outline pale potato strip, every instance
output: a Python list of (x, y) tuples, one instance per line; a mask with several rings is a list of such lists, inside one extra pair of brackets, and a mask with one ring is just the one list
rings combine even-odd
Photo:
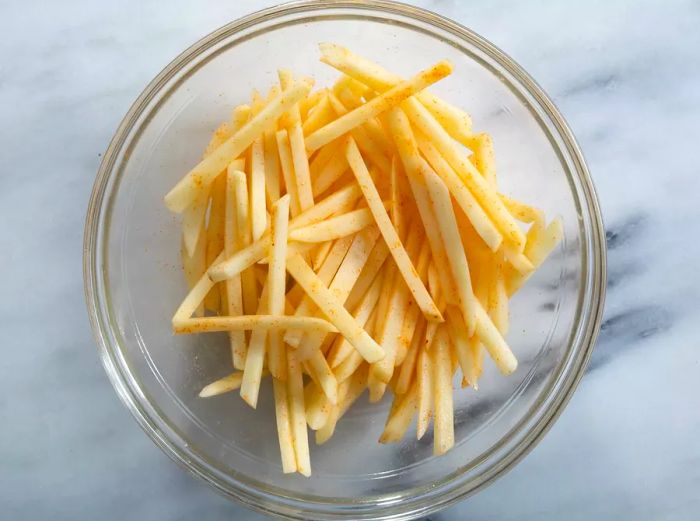
[(299, 254), (287, 259), (287, 270), (303, 288), (325, 315), (360, 353), (370, 363), (381, 359), (384, 355), (382, 348), (359, 326), (350, 313), (335, 299), (333, 295)]
[[(295, 104), (290, 109), (288, 113), (290, 121), (290, 125), (288, 131), (292, 161), (294, 170), (294, 179), (296, 183), (296, 191), (298, 198), (300, 212), (313, 206), (313, 197), (311, 187), (311, 180), (309, 170), (309, 164), (304, 143), (304, 135), (301, 124), (299, 105)], [(282, 69), (278, 73), (282, 89), (288, 88), (293, 82), (293, 78), (290, 71)]]
[(398, 105), (402, 101), (432, 84), (449, 75), (453, 71), (450, 62), (442, 61), (429, 68), (420, 72), (410, 79), (399, 84), (377, 97), (314, 132), (306, 138), (306, 149), (311, 152), (347, 132), (394, 106)]
[[(379, 235), (379, 231), (375, 226), (356, 235), (353, 239), (351, 245), (337, 270), (328, 288), (339, 302), (344, 303), (348, 295), (368, 258), (372, 249)], [(302, 360), (306, 360), (315, 351), (319, 349), (324, 342), (326, 335), (314, 335), (305, 336), (300, 342), (298, 350), (298, 357)]]
[(395, 394), (404, 394), (408, 391), (413, 379), (417, 360), (419, 352), (423, 349), (423, 344), (426, 325), (426, 321), (420, 317), (405, 358), (399, 369), (399, 375), (395, 389)]
[(290, 195), (291, 199), (290, 207), (292, 216), (295, 217), (300, 214), (301, 210), (297, 189), (297, 184), (295, 178), (294, 167), (292, 158), (288, 132), (284, 128), (276, 132), (277, 145), (281, 169), (287, 193)]
[[(326, 286), (330, 284), (351, 245), (354, 237), (346, 236), (334, 242), (332, 248), (317, 274), (319, 280)], [(313, 300), (306, 294), (298, 305), (295, 311), (295, 316), (309, 316), (316, 313), (317, 308)], [(294, 347), (298, 347), (303, 336), (303, 332), (299, 331), (288, 331), (284, 338), (285, 342)], [(299, 358), (303, 360), (304, 356)]]
[(418, 408), (417, 431), (417, 439), (421, 439), (427, 430), (432, 414), (433, 391), (432, 380), (432, 361), (428, 351), (425, 349), (421, 349), (418, 354), (416, 382), (418, 389)]
[[(201, 276), (199, 280), (191, 289), (176, 311), (172, 319), (173, 324), (177, 323), (190, 318), (202, 302), (211, 289), (215, 284), (206, 273)], [(224, 251), (213, 261), (212, 266), (216, 266), (224, 257)]]
[(323, 91), (323, 96), (310, 113), (305, 120), (302, 126), (302, 129), (305, 136), (310, 134), (333, 120), (335, 115), (329, 101), (327, 91)]
[[(234, 169), (235, 163), (234, 161), (229, 168), (228, 175), (233, 184), (235, 192), (237, 214), (236, 221), (238, 229), (237, 238), (237, 247), (244, 248), (252, 243), (252, 233), (251, 233), (247, 178), (245, 173)], [(255, 314), (258, 304), (258, 294), (257, 285), (254, 272), (250, 269), (242, 270), (241, 277), (243, 308), (245, 314)]]
[[(360, 326), (365, 327), (372, 313), (375, 309), (379, 298), (382, 287), (382, 277), (380, 276), (375, 278), (368, 290), (364, 295), (362, 299), (354, 310), (353, 315), (355, 319)], [(333, 348), (329, 357), (329, 364), (334, 368), (341, 364), (354, 349), (350, 343), (345, 338), (340, 336)]]
[(544, 221), (544, 213), (540, 210), (536, 208), (511, 198), (501, 193), (499, 195), (501, 200), (513, 217), (522, 222), (527, 223), (533, 223), (537, 221)]
[(495, 158), (494, 157), (493, 142), (490, 135), (485, 133), (480, 133), (473, 136), (471, 140), (474, 144), (470, 147), (473, 152), (473, 163), (477, 169), (487, 181), (490, 184), (495, 187), (496, 183)]
[(507, 210), (500, 199), (494, 187), (487, 182), (476, 169), (466, 156), (463, 149), (450, 137), (424, 106), (414, 99), (410, 99), (401, 104), (414, 127), (430, 138), (439, 152), (460, 177), (477, 200), (491, 218), (504, 236), (505, 241), (513, 244), (515, 248), (521, 251), (525, 244), (525, 237), (514, 219)]
[[(384, 92), (402, 81), (401, 77), (389, 72), (378, 65), (338, 45), (329, 43), (321, 43), (319, 46), (322, 53), (321, 61), (379, 92)], [(437, 97), (427, 91), (423, 90), (415, 95), (456, 140), (460, 141), (471, 136), (471, 118), (467, 113)]]
[(432, 300), (427, 290), (417, 275), (416, 271), (391, 222), (382, 201), (356, 145), (353, 140), (349, 138), (346, 150), (346, 156), (384, 239), (387, 244), (399, 270), (412, 295), (428, 320), (437, 321), (442, 321), (442, 316)]
[[(241, 247), (238, 240), (238, 233), (235, 178), (232, 172), (227, 172), (226, 197), (224, 232), (224, 253), (227, 258), (233, 255), (235, 251)], [(244, 314), (242, 295), (241, 277), (238, 275), (225, 281), (225, 288), (227, 308), (227, 315), (236, 316)], [(233, 366), (238, 369), (244, 369), (247, 348), (245, 335), (245, 331), (230, 331), (229, 336), (230, 347), (232, 354)]]
[(368, 378), (367, 364), (362, 363), (360, 367), (354, 372), (350, 378), (350, 385), (343, 399), (339, 405), (339, 412), (338, 419), (342, 418), (353, 404), (363, 393), (367, 386), (367, 376)]
[(508, 308), (509, 304), (504, 273), (502, 264), (494, 267), (495, 272), (490, 285), (488, 300), (488, 313), (499, 332), (504, 336), (507, 334), (509, 327), (509, 315)]
[(296, 472), (297, 468), (296, 459), (290, 421), (289, 403), (286, 383), (273, 378), (273, 387), (275, 406), (275, 412), (278, 435), (283, 472), (288, 473)]
[(238, 389), (241, 385), (243, 373), (238, 371), (217, 380), (205, 386), (199, 393), (199, 397), (203, 398), (207, 398), (233, 391)]
[[(305, 362), (310, 371), (313, 378), (322, 389), (330, 404), (336, 405), (338, 400), (338, 383), (332, 371), (320, 350), (321, 349), (315, 348)], [(298, 352), (295, 352), (295, 356), (298, 358)]]
[(308, 439), (307, 424), (305, 414), (303, 378), (300, 364), (291, 350), (287, 354), (287, 389), (290, 412), (290, 421), (295, 454), (297, 471), (303, 475), (308, 477), (311, 473), (310, 458), (308, 444)]
[(313, 85), (307, 79), (295, 83), (268, 103), (268, 105), (231, 137), (197, 165), (184, 177), (177, 184), (165, 197), (165, 204), (172, 212), (182, 212), (192, 201), (200, 190), (206, 191), (219, 173), (226, 168), (231, 159), (237, 157), (252, 144), (253, 140), (259, 136), (263, 130), (307, 94)]
[[(285, 289), (286, 270), (285, 265), (287, 254), (287, 241), (289, 218), (290, 195), (286, 194), (275, 203), (272, 208), (272, 222), (271, 230), (272, 240), (270, 250), (268, 272), (269, 302), (269, 313), (273, 315), (283, 315), (285, 304)], [(285, 380), (285, 368), (281, 351), (285, 348), (282, 342), (282, 337), (279, 331), (272, 331), (269, 335), (269, 347), (268, 364), (271, 374), (278, 379)]]
[(314, 271), (318, 271), (327, 257), (332, 247), (333, 243), (331, 240), (322, 244), (320, 244), (314, 253), (311, 260), (312, 267)]
[[(360, 149), (366, 156), (384, 172), (390, 171), (390, 161), (386, 155), (387, 149), (374, 141), (364, 127), (366, 123), (356, 127), (350, 131), (350, 133)], [(329, 97), (334, 110), (339, 116), (343, 116), (349, 112), (345, 105), (332, 93)]]
[(338, 332), (337, 328), (330, 322), (324, 319), (313, 317), (279, 316), (270, 315), (243, 315), (234, 317), (211, 317), (187, 318), (175, 321), (172, 328), (176, 334), (185, 334), (207, 332), (253, 330), (259, 329), (272, 330), (300, 329), (304, 331)]
[(330, 412), (331, 406), (327, 399), (325, 394), (319, 385), (313, 380), (307, 384), (305, 391), (305, 397), (306, 417), (307, 423), (311, 429), (316, 430), (322, 428), (326, 421)]
[(390, 443), (400, 441), (404, 436), (417, 412), (418, 398), (418, 390), (415, 383), (406, 394), (395, 396), (394, 400), (398, 402), (398, 406), (394, 408), (388, 417), (383, 431), (379, 439), (379, 443)]
[(200, 232), (204, 223), (209, 200), (209, 190), (201, 190), (197, 195), (189, 206), (184, 210), (182, 220), (182, 231), (183, 239), (188, 255), (193, 256), (200, 236)]
[(336, 161), (342, 154), (342, 147), (344, 143), (344, 138), (340, 137), (317, 150), (312, 157), (310, 164), (310, 172), (311, 176), (316, 184), (320, 171), (330, 163)]
[(462, 312), (469, 335), (473, 334), (475, 326), (475, 309), (476, 301), (472, 288), (468, 262), (461, 242), (461, 238), (455, 216), (449, 191), (443, 182), (430, 168), (424, 160), (422, 160), (422, 172), (430, 195), (447, 256), (448, 263), (456, 289), (457, 304)]
[(431, 141), (420, 133), (416, 133), (416, 137), (420, 151), (446, 184), (450, 192), (469, 219), (478, 234), (493, 252), (501, 246), (503, 237), (493, 222), (476, 200), (473, 195), (459, 177), (445, 160)]
[(263, 136), (258, 136), (254, 141), (250, 148), (251, 152), (250, 157), (250, 214), (252, 237), (254, 241), (258, 240), (264, 232), (267, 226), (266, 217), (265, 160)]
[(333, 240), (357, 233), (375, 222), (371, 212), (368, 208), (362, 208), (351, 212), (334, 217), (328, 219), (305, 227), (292, 230), (289, 235), (289, 240), (305, 242), (324, 242)]
[(442, 455), (454, 446), (454, 421), (453, 414), (452, 365), (449, 350), (449, 345), (444, 326), (439, 329), (435, 339), (434, 346), (431, 352), (433, 372), (434, 426), (434, 455)]
[[(204, 231), (204, 222), (202, 226), (194, 253), (190, 258), (187, 253), (184, 243), (181, 246), (181, 255), (183, 259), (183, 268), (188, 285), (189, 291), (195, 286), (207, 269), (206, 260), (206, 239)], [(196, 316), (202, 316), (204, 312), (203, 305), (199, 305), (193, 314)]]
[(355, 309), (368, 290), (390, 254), (389, 249), (382, 237), (382, 239), (378, 240), (353, 287), (345, 302), (345, 306), (349, 309)]
[[(265, 329), (255, 329), (250, 336), (246, 357), (242, 383), (240, 391), (241, 398), (255, 410), (257, 403), (267, 345), (268, 333)], [(257, 307), (257, 314), (261, 315), (269, 313), (269, 284), (266, 284), (263, 288), (260, 301)], [(280, 370), (275, 370), (278, 374)], [(271, 371), (276, 378), (275, 373)]]
[(339, 404), (346, 394), (351, 382), (350, 379), (347, 379), (338, 385), (338, 404), (334, 405), (330, 408), (329, 414), (324, 425), (315, 433), (315, 441), (317, 445), (323, 444), (331, 438), (334, 432), (339, 416)]
[(344, 157), (340, 157), (340, 158), (329, 161), (319, 172), (313, 184), (313, 194), (315, 198), (323, 194), (347, 172), (349, 168)]
[[(266, 195), (270, 206), (280, 198), (280, 168), (276, 137), (277, 126), (276, 122), (273, 122), (265, 128), (263, 133), (264, 147), (265, 181)], [(268, 95), (268, 102), (276, 96), (279, 92), (279, 87), (273, 84)]]
[[(226, 175), (223, 173), (216, 178), (212, 186), (210, 197), (211, 201), (206, 231), (206, 261), (207, 265), (211, 265), (212, 261), (223, 251), (223, 247), (225, 200)], [(221, 286), (215, 286), (206, 297), (204, 303), (205, 308), (218, 313), (222, 312), (221, 303)]]
[(477, 302), (477, 313), (476, 334), (484, 345), (500, 372), (505, 375), (511, 374), (517, 367), (517, 361), (511, 350), (486, 312), (481, 304)]
[(476, 366), (474, 358), (474, 350), (472, 349), (469, 337), (466, 333), (466, 330), (461, 313), (457, 308), (452, 307), (448, 307), (447, 311), (448, 319), (446, 322), (448, 326), (448, 333), (454, 349), (457, 355), (458, 361), (463, 375), (463, 379), (469, 385), (476, 389), (477, 387), (478, 374), (476, 372)]
[(378, 403), (383, 397), (386, 391), (387, 385), (386, 383), (377, 378), (370, 372), (368, 378), (369, 400), (370, 403)]
[(519, 253), (507, 245), (502, 246), (502, 252), (512, 267), (522, 274), (527, 274), (534, 271), (535, 267), (528, 257), (528, 256), (523, 253)]
[[(221, 281), (232, 277), (265, 257), (268, 251), (271, 240), (267, 232), (259, 240), (231, 256), (224, 261), (214, 265), (207, 275), (214, 281)], [(363, 194), (355, 182), (328, 196), (313, 207), (290, 221), (289, 226), (290, 230), (320, 221), (334, 214), (339, 207), (345, 208), (348, 204), (352, 204)]]
[[(539, 234), (536, 241), (530, 242), (526, 245), (525, 252), (535, 268), (539, 268), (544, 261), (551, 253), (564, 236), (563, 223), (560, 218), (556, 218), (548, 225), (544, 231)], [(514, 273), (507, 279), (506, 284), (508, 295), (511, 296), (517, 291), (532, 274), (532, 272), (526, 274)]]
[[(231, 119), (231, 129), (229, 137), (239, 131), (250, 119), (252, 112), (252, 110), (250, 106), (246, 104), (242, 104), (235, 107), (232, 112)], [(212, 152), (217, 149), (215, 148), (210, 151)]]
[(438, 265), (438, 272), (446, 300), (451, 301), (456, 300), (456, 289), (451, 274), (444, 242), (441, 235), (437, 218), (426, 186), (426, 182), (423, 175), (421, 159), (406, 116), (401, 109), (395, 108), (388, 112), (387, 120), (409, 181), (409, 185), (418, 209), (428, 240), (430, 244), (434, 262)]

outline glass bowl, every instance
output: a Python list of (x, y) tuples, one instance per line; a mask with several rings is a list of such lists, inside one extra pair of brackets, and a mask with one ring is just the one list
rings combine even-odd
[[(117, 392), (147, 434), (173, 459), (222, 493), (266, 514), (299, 519), (409, 519), (440, 509), (476, 491), (513, 466), (544, 434), (570, 397), (589, 358), (600, 323), (604, 297), (605, 251), (602, 221), (591, 180), (573, 135), (548, 97), (520, 67), (488, 41), (456, 23), (421, 9), (386, 1), (311, 1), (288, 4), (258, 12), (222, 27), (183, 52), (152, 81), (127, 113), (103, 158), (92, 193), (85, 230), (84, 269), (87, 304), (102, 361)], [(515, 374), (503, 378), (488, 361), (478, 391), (455, 390), (455, 447), (444, 457), (433, 457), (431, 434), (417, 441), (412, 430), (400, 444), (378, 444), (390, 401), (370, 405), (362, 398), (339, 424), (333, 440), (322, 446), (312, 445), (312, 478), (281, 474), (270, 388), (264, 385), (257, 410), (251, 409), (234, 393), (203, 400), (196, 395), (203, 385), (231, 371), (224, 334), (172, 336), (170, 316), (187, 291), (179, 262), (179, 218), (166, 210), (162, 197), (199, 158), (212, 130), (256, 87), (265, 88), (275, 82), (278, 66), (316, 77), (317, 85), (328, 84), (337, 73), (318, 61), (318, 42), (337, 41), (405, 76), (441, 59), (450, 59), (456, 71), (432, 90), (472, 114), (476, 130), (489, 132), (494, 138), (501, 191), (542, 207), (549, 217), (562, 216), (566, 239), (512, 302), (509, 341), (521, 364)]]

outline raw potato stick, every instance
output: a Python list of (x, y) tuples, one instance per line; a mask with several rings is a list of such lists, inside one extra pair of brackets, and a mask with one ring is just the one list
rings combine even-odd
[(180, 213), (191, 203), (200, 191), (207, 190), (218, 174), (225, 168), (232, 158), (238, 157), (253, 141), (263, 130), (307, 94), (312, 86), (312, 82), (305, 80), (295, 83), (272, 100), (268, 104), (265, 108), (218, 148), (191, 170), (165, 197), (165, 204), (172, 211)]
[(316, 131), (306, 138), (306, 147), (308, 151), (312, 152), (336, 138), (371, 119), (383, 112), (397, 105), (417, 92), (447, 76), (453, 71), (450, 63), (446, 61), (441, 61), (429, 68), (420, 72), (410, 79), (400, 83), (384, 93)]
[(440, 313), (425, 287), (418, 277), (416, 272), (391, 222), (381, 199), (357, 147), (352, 139), (348, 139), (346, 150), (346, 157), (356, 177), (370, 209), (401, 274), (414, 298), (428, 320), (439, 322), (443, 320)]

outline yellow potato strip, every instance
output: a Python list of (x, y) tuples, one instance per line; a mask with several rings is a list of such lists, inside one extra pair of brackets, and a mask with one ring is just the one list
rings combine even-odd
[(262, 135), (255, 140), (251, 146), (250, 173), (250, 213), (252, 237), (254, 241), (259, 239), (264, 232), (267, 226), (266, 218), (265, 179), (264, 144)]
[[(236, 198), (236, 184), (233, 172), (227, 172), (226, 197), (224, 232), (224, 252), (226, 257), (233, 255), (235, 251), (241, 247), (238, 238), (238, 232)], [(227, 308), (227, 315), (232, 316), (244, 315), (241, 279), (240, 274), (225, 281), (225, 289)], [(247, 348), (244, 331), (230, 331), (229, 336), (230, 347), (232, 354), (233, 366), (238, 369), (244, 369)]]
[(273, 378), (273, 387), (275, 406), (275, 412), (278, 435), (283, 472), (288, 473), (296, 472), (297, 468), (293, 438), (292, 436), (288, 396), (286, 383)]
[[(264, 258), (268, 252), (271, 240), (267, 232), (259, 240), (229, 257), (224, 261), (213, 265), (208, 274), (213, 281), (220, 281), (233, 277), (245, 269)], [(352, 204), (361, 196), (362, 192), (356, 184), (351, 184), (330, 195), (302, 214), (290, 221), (289, 228), (291, 230), (323, 220), (332, 215), (340, 208), (344, 208), (347, 204)]]
[(250, 146), (263, 130), (307, 94), (312, 86), (311, 81), (306, 80), (295, 83), (276, 97), (262, 110), (236, 133), (190, 171), (165, 197), (165, 204), (172, 212), (182, 212), (194, 199), (199, 191), (206, 191), (219, 173), (226, 168), (231, 159), (239, 156), (244, 150)]
[(400, 441), (404, 436), (417, 412), (418, 396), (418, 392), (417, 385), (414, 384), (406, 394), (402, 396), (395, 396), (394, 400), (398, 401), (398, 405), (392, 412), (387, 419), (385, 427), (379, 439), (379, 443), (390, 443)]
[(301, 366), (294, 353), (290, 350), (287, 354), (287, 390), (290, 413), (290, 421), (295, 454), (297, 471), (307, 477), (311, 475), (310, 458), (308, 444), (307, 424), (305, 414), (303, 379), (301, 370)]
[(439, 152), (460, 177), (477, 200), (493, 220), (495, 224), (504, 235), (504, 240), (511, 243), (520, 251), (524, 248), (525, 238), (517, 223), (507, 210), (500, 199), (494, 187), (487, 182), (476, 169), (466, 156), (463, 149), (453, 140), (427, 110), (416, 99), (410, 99), (401, 105), (414, 126), (425, 135), (430, 136), (432, 141)]
[(350, 313), (335, 299), (333, 295), (306, 263), (301, 256), (295, 255), (287, 260), (287, 270), (304, 289), (307, 294), (323, 312), (326, 316), (361, 354), (369, 362), (375, 362), (384, 356), (383, 350), (357, 323)]
[(418, 404), (417, 439), (421, 439), (427, 430), (432, 414), (433, 390), (432, 379), (433, 375), (432, 368), (432, 361), (428, 351), (424, 349), (421, 349), (418, 356), (417, 372)]
[(268, 330), (300, 329), (305, 331), (332, 332), (338, 332), (337, 328), (330, 322), (321, 318), (311, 317), (280, 316), (272, 315), (242, 315), (234, 317), (212, 317), (188, 318), (175, 321), (172, 328), (176, 334), (185, 334), (207, 332), (253, 330), (259, 329)]
[[(263, 368), (263, 364), (266, 352), (266, 343), (268, 336), (268, 332), (264, 329), (255, 329), (251, 334), (246, 356), (240, 395), (243, 400), (253, 408), (256, 409)], [(263, 289), (257, 311), (259, 315), (269, 313), (269, 284), (266, 284)], [(278, 369), (275, 372), (271, 371), (274, 377), (278, 378)]]
[[(321, 61), (379, 92), (383, 92), (400, 83), (402, 78), (384, 69), (380, 66), (338, 45), (329, 43), (321, 43), (319, 46), (322, 53)], [(453, 137), (461, 142), (471, 136), (471, 118), (467, 113), (425, 90), (420, 92), (416, 96)]]
[[(231, 166), (228, 173), (229, 177), (233, 184), (235, 192), (237, 214), (236, 221), (238, 229), (237, 238), (237, 247), (244, 248), (252, 243), (252, 236), (250, 224), (250, 218), (247, 179), (245, 173), (233, 169)], [(257, 284), (254, 273), (250, 268), (242, 271), (241, 276), (241, 280), (243, 304), (243, 309), (246, 314), (254, 314), (257, 308), (258, 304)]]
[(313, 224), (303, 228), (298, 228), (290, 232), (289, 239), (304, 242), (324, 242), (334, 240), (349, 235), (356, 234), (374, 222), (372, 214), (368, 208), (363, 208)]
[(308, 151), (312, 152), (327, 143), (385, 111), (397, 105), (407, 98), (445, 77), (452, 72), (452, 66), (445, 60), (419, 73), (409, 80), (402, 82), (384, 93), (332, 122), (313, 133), (306, 138), (306, 147)]
[(420, 151), (448, 187), (452, 195), (467, 216), (479, 235), (492, 251), (496, 251), (501, 245), (503, 237), (491, 220), (466, 186), (438, 151), (430, 140), (418, 132), (416, 137)]
[(382, 240), (378, 240), (373, 249), (345, 302), (346, 309), (355, 309), (368, 290), (390, 254), (388, 247), (382, 237)]
[[(285, 286), (286, 270), (285, 265), (287, 254), (287, 242), (290, 199), (288, 194), (278, 200), (272, 207), (272, 240), (270, 250), (268, 275), (269, 297), (269, 313), (273, 315), (283, 315), (285, 303)], [(268, 363), (271, 374), (278, 379), (285, 380), (285, 369), (281, 352), (284, 348), (280, 331), (274, 331), (269, 333), (269, 354)]]
[(439, 329), (435, 339), (435, 345), (431, 351), (433, 374), (434, 426), (434, 455), (441, 455), (448, 451), (454, 444), (454, 428), (452, 382), (452, 365), (449, 352), (449, 345), (444, 326)]
[(287, 193), (290, 195), (291, 199), (290, 207), (292, 216), (295, 217), (300, 214), (301, 210), (297, 189), (297, 185), (295, 177), (294, 168), (291, 152), (288, 132), (283, 129), (276, 132), (276, 137), (281, 169)]
[(469, 335), (473, 334), (475, 326), (475, 310), (476, 300), (473, 293), (467, 259), (461, 243), (461, 238), (455, 216), (450, 195), (445, 185), (423, 160), (422, 165), (423, 177), (425, 181), (432, 201), (440, 232), (446, 249), (448, 263), (456, 288), (457, 304), (462, 312)]
[[(184, 299), (175, 313), (172, 320), (173, 324), (177, 323), (190, 318), (214, 285), (214, 283), (205, 272), (192, 288)], [(223, 251), (214, 261), (211, 266), (215, 266), (221, 262), (224, 257)]]
[(391, 222), (381, 199), (357, 147), (351, 138), (346, 149), (346, 156), (384, 239), (387, 244), (399, 270), (414, 298), (428, 320), (437, 321), (442, 321), (442, 316), (432, 300), (427, 290), (418, 276)]
[(243, 375), (242, 372), (238, 371), (217, 380), (205, 386), (199, 393), (199, 397), (206, 398), (215, 396), (236, 390), (240, 387)]

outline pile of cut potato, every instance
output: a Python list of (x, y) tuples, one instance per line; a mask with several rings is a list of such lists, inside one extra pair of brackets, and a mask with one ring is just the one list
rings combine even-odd
[(452, 377), (460, 369), (462, 386), (477, 389), (485, 350), (503, 375), (514, 372), (518, 362), (504, 339), (508, 329), (508, 301), (559, 242), (564, 232), (559, 218), (547, 224), (542, 211), (498, 192), (492, 140), (487, 133), (473, 133), (469, 115), (424, 89), (452, 73), (451, 63), (441, 61), (406, 80), (336, 44), (320, 44), (321, 61), (342, 73), (332, 87), (313, 90), (313, 80), (279, 70), (279, 82), (264, 95), (254, 90), (249, 104), (239, 105), (213, 135), (202, 160), (164, 197), (167, 208), (182, 215), (182, 260), (190, 291), (171, 320), (175, 333), (228, 332), (233, 372), (201, 389), (202, 398), (240, 389), (240, 397), (255, 409), (263, 377), (271, 376), (283, 472), (311, 473), (307, 428), (314, 430), (317, 444), (327, 442), (345, 413), (367, 388), (370, 402), (379, 402), (388, 389), (394, 400), (379, 442), (399, 442), (416, 416), (419, 440), (433, 419), (434, 454), (443, 454), (454, 445)]

